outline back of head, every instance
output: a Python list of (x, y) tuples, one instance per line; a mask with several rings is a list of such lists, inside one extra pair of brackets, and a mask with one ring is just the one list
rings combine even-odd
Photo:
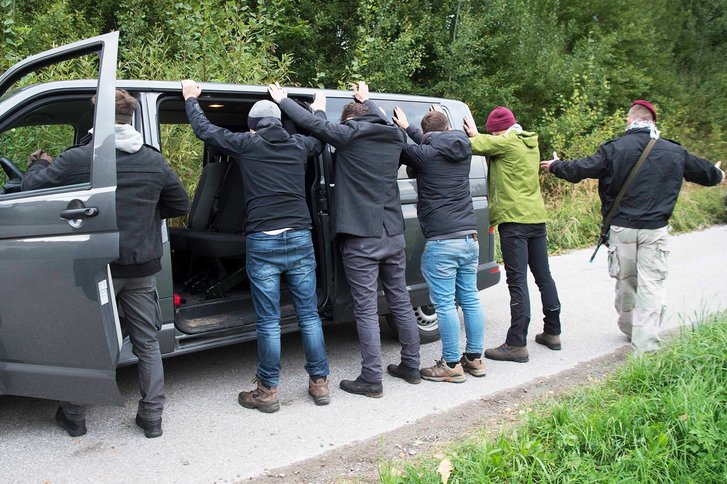
[[(115, 124), (130, 124), (137, 105), (136, 99), (125, 90), (121, 89), (117, 89), (115, 92)], [(96, 94), (91, 99), (91, 101), (95, 106), (96, 102)]]
[(342, 123), (352, 118), (356, 118), (371, 113), (367, 105), (362, 103), (354, 102), (350, 102), (344, 106), (341, 116), (340, 122)]
[(438, 131), (445, 131), (449, 128), (447, 116), (444, 113), (436, 111), (430, 111), (423, 117), (421, 122), (422, 132), (426, 134), (426, 133)]
[(268, 100), (260, 100), (253, 105), (248, 115), (248, 125), (249, 129), (256, 129), (259, 122), (262, 118), (271, 117), (281, 119), (281, 112), (278, 105)]
[(491, 133), (493, 133), (506, 130), (515, 124), (516, 124), (516, 119), (513, 113), (507, 108), (503, 106), (497, 106), (488, 116), (486, 124), (486, 130)]
[(632, 122), (637, 121), (656, 122), (657, 118), (657, 114), (655, 108), (650, 102), (643, 100), (635, 100), (631, 105), (628, 115)]

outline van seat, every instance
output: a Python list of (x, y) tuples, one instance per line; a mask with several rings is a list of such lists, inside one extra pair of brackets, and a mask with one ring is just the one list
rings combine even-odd
[(201, 257), (214, 259), (220, 272), (217, 282), (207, 288), (208, 297), (220, 297), (227, 290), (244, 280), (244, 267), (230, 275), (225, 273), (221, 258), (235, 258), (244, 257), (246, 249), (244, 196), (241, 173), (236, 161), (226, 156), (221, 161), (209, 162), (204, 167), (196, 190), (189, 215), (187, 228), (170, 228), (170, 242), (173, 250), (189, 253), (193, 261)]

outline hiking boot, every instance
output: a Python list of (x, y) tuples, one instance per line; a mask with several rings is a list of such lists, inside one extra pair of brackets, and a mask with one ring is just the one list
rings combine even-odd
[(543, 332), (535, 336), (535, 342), (546, 346), (552, 350), (561, 350), (561, 343), (559, 335), (553, 335)]
[(421, 377), (419, 369), (413, 368), (407, 366), (402, 363), (398, 365), (391, 364), (387, 366), (387, 370), (389, 374), (397, 378), (400, 378), (411, 384), (419, 384), (421, 381)]
[(323, 377), (316, 380), (309, 378), (308, 394), (313, 398), (315, 404), (320, 406), (323, 405), (328, 405), (330, 402), (330, 398), (327, 377)]
[(59, 406), (55, 415), (55, 419), (59, 427), (63, 429), (72, 437), (78, 437), (86, 434), (87, 431), (85, 423), (85, 419), (77, 420), (72, 420), (67, 417), (63, 409)]
[(486, 375), (486, 369), (484, 364), (481, 358), (476, 358), (470, 361), (464, 353), (460, 360), (463, 370), (469, 373), (473, 376), (478, 377), (482, 377)]
[(135, 420), (136, 425), (143, 429), (146, 438), (153, 438), (160, 437), (162, 434), (161, 424), (162, 422), (161, 416), (160, 418), (152, 419), (143, 418), (137, 413)]
[(277, 387), (275, 387), (268, 389), (256, 378), (252, 382), (257, 384), (257, 388), (251, 391), (243, 392), (239, 393), (238, 398), (238, 403), (245, 408), (256, 409), (265, 413), (272, 413), (278, 411), (280, 407), (280, 405), (277, 394), (278, 390)]
[(498, 347), (485, 350), (484, 354), (485, 358), (502, 361), (511, 361), (521, 363), (529, 362), (529, 356), (527, 347), (523, 346), (514, 346), (504, 343)]
[(465, 381), (466, 379), (462, 365), (458, 362), (454, 368), (450, 368), (445, 361), (442, 359), (437, 362), (435, 366), (421, 369), (420, 371), (421, 375), (425, 380), (441, 382), (447, 382), (460, 383)]
[(357, 377), (356, 380), (341, 380), (340, 385), (339, 385), (341, 389), (349, 393), (363, 395), (372, 398), (381, 398), (383, 395), (383, 386), (381, 382), (372, 383), (362, 380), (361, 377)]

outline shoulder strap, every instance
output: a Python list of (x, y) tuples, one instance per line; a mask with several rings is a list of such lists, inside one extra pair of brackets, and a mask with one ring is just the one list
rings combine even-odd
[(652, 138), (643, 151), (640, 157), (632, 169), (616, 197), (610, 210), (603, 222), (603, 226), (605, 231), (609, 229), (612, 220), (626, 192), (636, 176), (656, 142), (658, 138)]
[(655, 144), (658, 138), (652, 138), (647, 145), (631, 170), (615, 199), (611, 208), (603, 221), (599, 238), (595, 249), (589, 261), (592, 263), (601, 245), (605, 244), (608, 245), (608, 236), (612, 220), (618, 208), (623, 197)]

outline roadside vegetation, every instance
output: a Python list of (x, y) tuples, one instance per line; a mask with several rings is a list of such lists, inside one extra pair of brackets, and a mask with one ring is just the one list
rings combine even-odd
[[(194, 78), (202, 81), (259, 84), (276, 81), (289, 85), (347, 89), (352, 81), (367, 80), (373, 90), (447, 97), (466, 101), (481, 128), (490, 110), (500, 104), (511, 108), (524, 128), (538, 133), (544, 160), (555, 150), (563, 160), (592, 155), (601, 142), (619, 135), (624, 127), (626, 110), (633, 99), (646, 97), (656, 105), (662, 135), (682, 143), (693, 153), (716, 162), (727, 152), (727, 90), (723, 89), (727, 78), (727, 11), (723, 2), (712, 0), (657, 0), (653, 2), (560, 0), (450, 0), (407, 2), (388, 0), (275, 0), (269, 1), (181, 0), (0, 0), (0, 41), (4, 47), (0, 62), (0, 72), (27, 56), (52, 47), (113, 30), (120, 31), (118, 78), (171, 80)], [(598, 233), (599, 205), (593, 184), (574, 187), (554, 177), (543, 177), (543, 191), (551, 214), (550, 249), (556, 251), (592, 245)], [(683, 193), (671, 223), (676, 232), (725, 221), (721, 191), (690, 188)], [(162, 149), (192, 194), (200, 172), (199, 157), (184, 155), (196, 151), (191, 133), (179, 130), (179, 142)], [(44, 73), (69, 79), (94, 76), (93, 64), (73, 61)], [(16, 161), (24, 160), (30, 152), (42, 147), (19, 135)], [(41, 77), (24, 79), (25, 84), (42, 81)]]
[(480, 429), (461, 443), (439, 451), (447, 457), (424, 458), (405, 466), (391, 462), (380, 467), (380, 476), (382, 483), (441, 483), (530, 482), (675, 482), (718, 483), (727, 480), (727, 355), (727, 313), (710, 317), (691, 330), (687, 329), (666, 348), (654, 354), (630, 358), (612, 377), (569, 395), (523, 409), (525, 416), (520, 424), (493, 437), (488, 435), (487, 429)]

